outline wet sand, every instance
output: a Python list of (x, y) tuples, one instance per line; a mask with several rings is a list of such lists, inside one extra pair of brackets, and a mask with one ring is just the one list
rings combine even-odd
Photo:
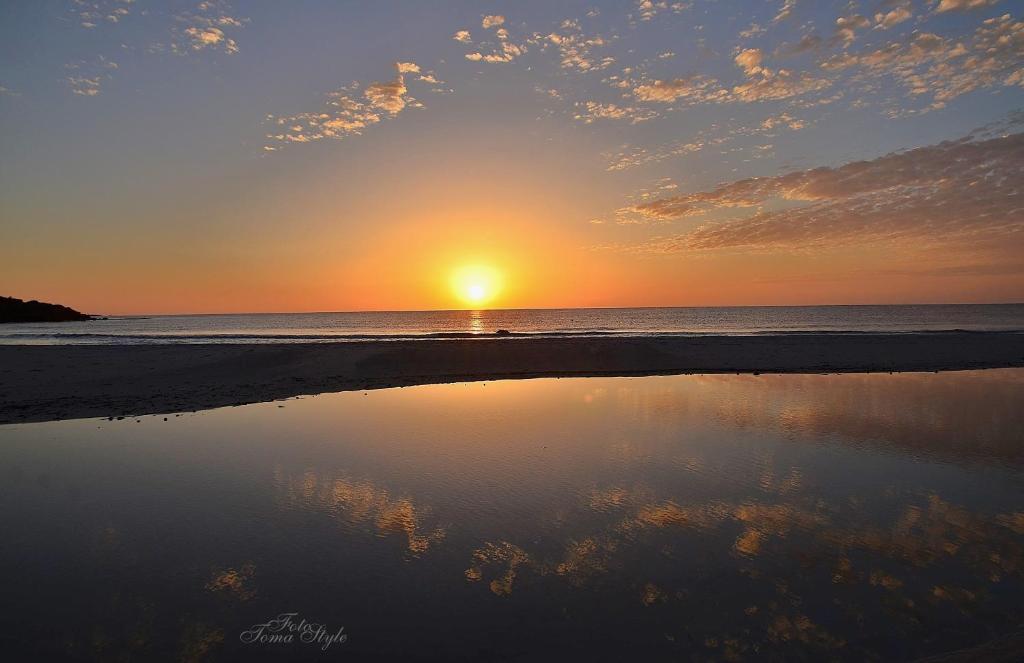
[(799, 334), (775, 336), (539, 338), (499, 338), (335, 343), (109, 346), (0, 346), (0, 423), (170, 413), (266, 401), (327, 392), (475, 380), (570, 376), (629, 376), (692, 373), (782, 373), (930, 371), (1024, 366), (1024, 333), (953, 332), (930, 334)]

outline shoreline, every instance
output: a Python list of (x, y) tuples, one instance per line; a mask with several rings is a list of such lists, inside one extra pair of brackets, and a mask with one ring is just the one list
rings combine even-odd
[(0, 345), (0, 424), (171, 413), (278, 400), (301, 395), (452, 382), (550, 377), (633, 376), (697, 373), (808, 373), (929, 371), (1024, 367), (1024, 333), (967, 331), (936, 334), (869, 333), (806, 333), (790, 335), (653, 337), (633, 336), (441, 339), (323, 343), (241, 344), (64, 345)]

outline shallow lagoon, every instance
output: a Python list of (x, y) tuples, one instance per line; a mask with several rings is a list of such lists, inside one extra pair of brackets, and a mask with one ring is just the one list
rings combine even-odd
[[(786, 659), (903, 660), (979, 645), (1014, 631), (1024, 620), (1024, 369), (937, 374), (704, 376), (506, 381), (344, 393), (175, 416), (0, 426), (0, 565), (2, 648), (14, 658), (203, 660), (258, 659), (620, 659), (723, 660)], [(259, 641), (282, 623), (270, 621), (289, 612), (291, 625), (324, 624), (320, 642), (302, 642), (306, 627), (278, 629), (293, 641)], [(323, 642), (343, 628), (344, 642)]]

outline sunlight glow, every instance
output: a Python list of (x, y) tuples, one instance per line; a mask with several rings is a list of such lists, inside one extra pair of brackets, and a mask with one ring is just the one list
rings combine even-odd
[(492, 267), (481, 265), (472, 265), (459, 268), (452, 275), (452, 286), (454, 293), (464, 304), (474, 307), (480, 307), (492, 301), (500, 291), (501, 280), (500, 273)]

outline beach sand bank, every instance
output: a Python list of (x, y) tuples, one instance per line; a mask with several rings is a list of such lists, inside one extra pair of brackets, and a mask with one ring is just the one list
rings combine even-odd
[(803, 334), (760, 336), (542, 338), (497, 338), (336, 343), (79, 346), (0, 346), (0, 423), (182, 412), (327, 392), (477, 380), (569, 376), (629, 376), (692, 373), (802, 373), (956, 370), (1024, 366), (1024, 333), (952, 332), (931, 334)]

